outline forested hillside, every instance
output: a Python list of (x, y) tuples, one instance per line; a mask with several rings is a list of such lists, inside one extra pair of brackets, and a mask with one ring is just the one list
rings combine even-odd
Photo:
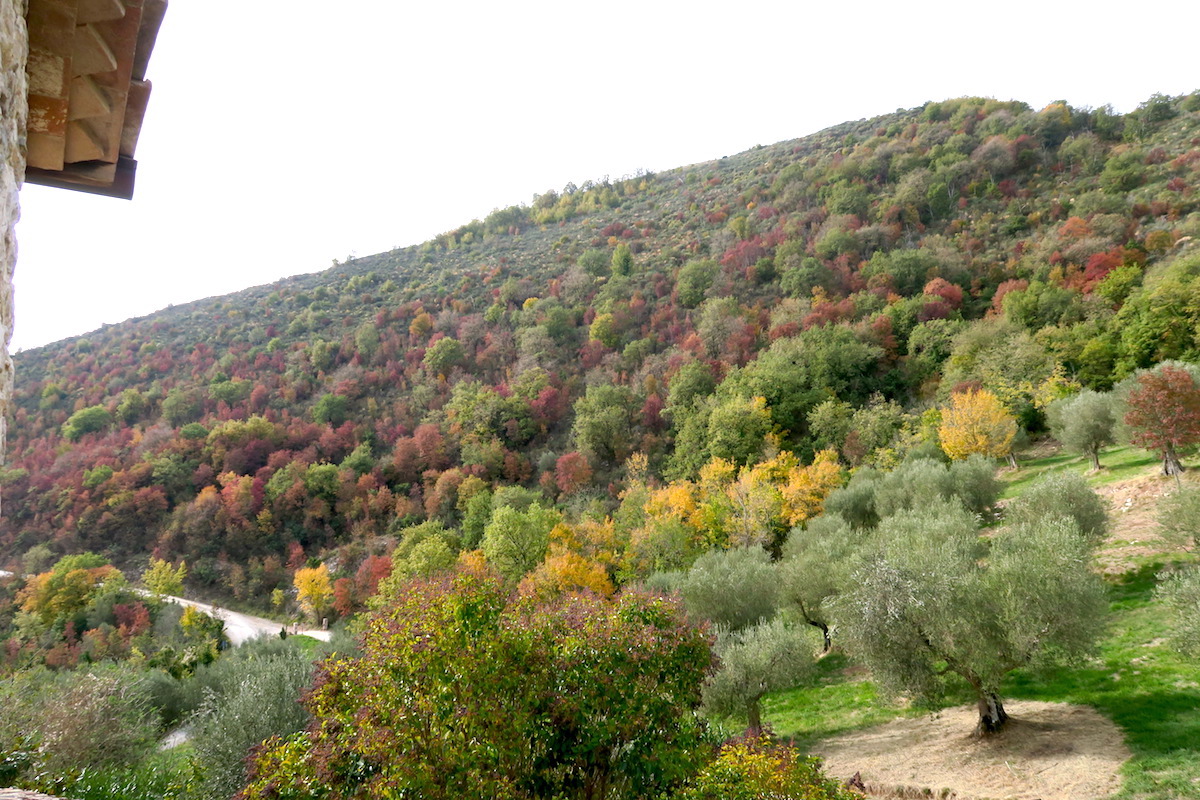
[[(897, 465), (908, 451), (935, 442), (940, 408), (956, 389), (987, 389), (1030, 433), (1044, 429), (1047, 402), (1079, 387), (1101, 390), (1164, 359), (1196, 359), (1200, 324), (1200, 93), (1181, 98), (1153, 97), (1131, 114), (970, 98), (940, 102), (680, 169), (546, 191), (527, 205), (499, 210), (421, 245), (349, 261), (325, 272), (179, 307), (20, 355), (0, 532), (0, 561), (15, 571), (41, 572), (63, 554), (89, 550), (138, 568), (151, 556), (188, 563), (192, 589), (266, 607), (300, 568), (325, 562), (337, 589), (329, 609), (347, 613), (359, 607), (392, 564), (384, 555), (437, 560), (478, 547), (518, 578), (538, 567), (543, 585), (610, 586), (658, 570), (683, 568), (712, 545), (762, 543), (777, 554), (790, 527), (812, 516), (849, 467)], [(557, 532), (528, 563), (485, 542), (484, 529), (542, 525)], [(771, 510), (754, 510), (755, 487), (773, 487)]]

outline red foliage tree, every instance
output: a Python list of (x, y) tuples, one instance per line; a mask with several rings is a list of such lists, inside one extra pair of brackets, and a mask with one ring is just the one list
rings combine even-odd
[(559, 490), (566, 495), (572, 494), (585, 486), (591, 480), (593, 472), (586, 457), (576, 451), (565, 454), (557, 459), (555, 473), (555, 482)]
[(1163, 365), (1153, 371), (1144, 373), (1137, 377), (1137, 385), (1127, 394), (1125, 422), (1132, 430), (1131, 442), (1135, 445), (1159, 452), (1162, 459), (1164, 474), (1178, 476), (1183, 470), (1179, 455), (1200, 443), (1200, 390), (1192, 373), (1185, 369), (1169, 365)]

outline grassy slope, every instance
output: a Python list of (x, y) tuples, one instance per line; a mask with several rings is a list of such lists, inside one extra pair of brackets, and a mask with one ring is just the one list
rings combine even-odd
[[(1165, 641), (1170, 629), (1162, 607), (1152, 598), (1158, 572), (1174, 559), (1149, 561), (1110, 582), (1111, 620), (1094, 659), (1086, 666), (1037, 674), (1019, 671), (1009, 676), (1004, 689), (1005, 697), (1090, 705), (1109, 717), (1123, 732), (1134, 757), (1124, 767), (1124, 787), (1114, 798), (1162, 799), (1200, 797), (1200, 665), (1173, 652)], [(927, 711), (893, 704), (880, 697), (874, 684), (840, 653), (822, 660), (814, 685), (779, 693), (766, 700), (763, 717), (782, 735), (794, 737), (802, 747), (847, 731), (872, 726), (900, 716), (917, 716)], [(1154, 474), (1159, 463), (1151, 454), (1132, 448), (1114, 448), (1102, 453), (1103, 472), (1087, 477), (1096, 487)], [(1022, 469), (1007, 476), (1005, 498), (1015, 496), (1040, 475), (1061, 470), (1089, 471), (1086, 461), (1067, 454), (1053, 453), (1022, 462)], [(943, 702), (948, 706), (969, 702), (967, 692), (952, 690)]]

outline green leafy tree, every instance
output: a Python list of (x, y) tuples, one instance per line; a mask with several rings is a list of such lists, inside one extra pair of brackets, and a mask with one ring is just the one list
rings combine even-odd
[(334, 427), (339, 426), (345, 422), (349, 414), (350, 400), (345, 396), (326, 392), (317, 402), (312, 409), (312, 419), (319, 424), (328, 424)]
[(589, 338), (602, 344), (609, 349), (615, 349), (619, 342), (619, 335), (615, 327), (614, 318), (611, 313), (601, 313), (596, 316), (589, 328)]
[(722, 397), (738, 396), (744, 398), (763, 397), (772, 420), (781, 430), (785, 442), (801, 455), (810, 447), (807, 416), (813, 408), (830, 397), (836, 397), (853, 405), (864, 404), (878, 388), (880, 348), (864, 342), (847, 326), (827, 325), (812, 328), (794, 337), (781, 338), (746, 367), (731, 372), (717, 392)]
[(197, 390), (188, 390), (172, 389), (162, 401), (161, 408), (163, 418), (173, 426), (178, 427), (197, 420), (201, 415), (203, 408), (202, 398)]
[(143, 394), (136, 389), (129, 388), (123, 391), (117, 407), (117, 416), (127, 425), (132, 425), (144, 416), (149, 410), (150, 402)]
[(680, 303), (687, 308), (695, 308), (702, 303), (719, 270), (719, 266), (716, 262), (709, 259), (689, 261), (679, 271), (676, 277), (675, 289)]
[(735, 397), (719, 403), (712, 410), (708, 418), (706, 455), (712, 458), (720, 458), (739, 466), (745, 466), (759, 461), (774, 425), (764, 397), (741, 398)]
[(629, 387), (617, 385), (588, 386), (587, 393), (575, 403), (575, 419), (571, 431), (578, 450), (587, 455), (595, 467), (614, 467), (622, 463), (631, 454), (633, 445), (633, 427), (634, 397)]
[(378, 798), (410, 796), (430, 799), (659, 796), (697, 772), (705, 755), (695, 711), (711, 658), (706, 637), (669, 601), (628, 592), (612, 602), (577, 595), (550, 606), (508, 602), (509, 593), (500, 582), (465, 574), (452, 579), (413, 583), (367, 622), (361, 657), (325, 661), (306, 704), (316, 719), (307, 731), (268, 744), (254, 759), (251, 781), (241, 798)]
[(633, 260), (631, 249), (627, 244), (621, 243), (615, 248), (612, 255), (611, 264), (611, 271), (614, 276), (628, 276), (632, 270)]
[(87, 434), (99, 432), (108, 428), (113, 422), (112, 416), (105, 406), (99, 405), (84, 408), (72, 414), (62, 426), (62, 435), (70, 441), (75, 442)]
[(357, 329), (355, 333), (355, 348), (365, 361), (370, 361), (379, 349), (380, 341), (378, 330), (372, 322), (364, 322)]
[(502, 506), (496, 509), (484, 530), (481, 548), (489, 562), (508, 580), (514, 583), (539, 564), (544, 557), (549, 546), (550, 532), (563, 519), (557, 511), (535, 504), (521, 512), (509, 506)]
[(1090, 569), (1090, 547), (1072, 520), (1058, 517), (1013, 527), (983, 542), (974, 516), (954, 504), (944, 502), (884, 519), (861, 567), (853, 574), (853, 589), (839, 598), (837, 618), (848, 648), (859, 654), (887, 688), (927, 697), (940, 694), (947, 674), (954, 673), (967, 682), (976, 696), (979, 715), (978, 734), (998, 732), (1008, 719), (999, 692), (1003, 677), (1016, 668), (1077, 661), (1088, 654), (1103, 625), (1104, 589), (1101, 580)]
[(465, 352), (459, 340), (451, 337), (442, 337), (432, 344), (426, 350), (423, 362), (434, 374), (448, 374), (453, 368), (462, 364), (465, 360)]
[(170, 562), (152, 557), (149, 566), (142, 574), (142, 581), (155, 597), (170, 596), (177, 596), (182, 594), (184, 582), (187, 575), (187, 564), (182, 560), (176, 568)]

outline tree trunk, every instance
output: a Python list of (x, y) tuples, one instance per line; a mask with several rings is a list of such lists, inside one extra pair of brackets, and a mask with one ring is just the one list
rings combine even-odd
[(998, 695), (992, 692), (982, 692), (978, 698), (979, 721), (976, 730), (977, 735), (984, 736), (998, 733), (1008, 720), (1008, 716), (1003, 707), (1001, 700)]
[(1099, 471), (1101, 468), (1099, 457), (1099, 449), (1088, 452), (1089, 453), (1094, 471)]
[(812, 626), (817, 628), (821, 631), (823, 638), (823, 649), (822, 653), (829, 653), (832, 644), (828, 625), (816, 621), (808, 620), (808, 623)]
[(1173, 447), (1169, 446), (1163, 451), (1163, 475), (1172, 476), (1179, 482), (1179, 476), (1184, 470), (1178, 456)]
[(760, 732), (762, 728), (761, 721), (761, 711), (759, 698), (756, 698), (747, 705), (748, 730), (756, 734)]
[(1019, 468), (1019, 466), (1015, 455), (1011, 450), (1007, 455), (1007, 460), (1010, 467), (1014, 470)]

